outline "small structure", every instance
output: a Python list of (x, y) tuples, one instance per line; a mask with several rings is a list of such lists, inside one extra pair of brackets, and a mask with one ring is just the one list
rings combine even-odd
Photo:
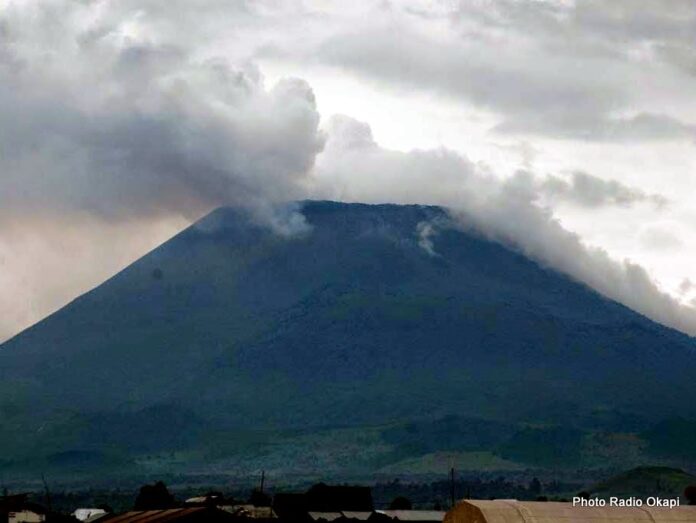
[(369, 511), (342, 511), (342, 515), (343, 519), (347, 520), (358, 521), (366, 521), (372, 516), (373, 512)]
[(91, 523), (108, 515), (108, 514), (104, 509), (94, 508), (78, 508), (72, 513), (73, 517), (82, 522)]
[(375, 510), (376, 517), (372, 519), (376, 519), (378, 515), (384, 516), (393, 521), (397, 521), (413, 523), (442, 523), (445, 516), (445, 511), (423, 510)]
[(191, 507), (189, 508), (182, 508), (158, 510), (138, 511), (133, 511), (105, 518), (101, 520), (105, 523), (160, 523), (172, 521), (179, 523), (221, 523), (233, 521), (237, 521), (237, 518), (226, 512), (213, 507)]
[(313, 511), (308, 512), (309, 517), (312, 521), (319, 522), (324, 522), (329, 523), (341, 518), (342, 514), (339, 512), (329, 512)]
[(9, 512), (7, 519), (8, 523), (41, 523), (46, 521), (46, 511), (39, 508), (30, 508), (26, 507), (20, 510)]
[(696, 506), (660, 507), (617, 507), (607, 506), (601, 507), (575, 506), (568, 502), (538, 502), (510, 500), (463, 500), (445, 514), (444, 523), (553, 523), (557, 522), (570, 523), (639, 523), (696, 522)]

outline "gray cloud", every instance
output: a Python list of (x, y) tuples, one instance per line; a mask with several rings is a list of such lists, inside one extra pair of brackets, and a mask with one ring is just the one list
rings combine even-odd
[(641, 231), (639, 238), (642, 245), (647, 249), (654, 251), (673, 251), (683, 247), (683, 243), (679, 237), (675, 232), (673, 228), (671, 229), (665, 226), (656, 225), (652, 225)]
[(646, 193), (639, 189), (631, 187), (614, 180), (605, 180), (583, 172), (573, 172), (569, 179), (551, 175), (543, 179), (538, 185), (539, 194), (552, 201), (565, 201), (585, 207), (592, 208), (604, 206), (613, 206), (628, 207), (638, 203), (649, 203), (659, 209), (667, 205), (667, 199), (660, 195)]
[(451, 42), (442, 43), (401, 28), (377, 26), (366, 34), (359, 32), (335, 37), (325, 42), (319, 52), (319, 58), (330, 64), (351, 68), (408, 89), (433, 89), (455, 98), (462, 97), (481, 107), (505, 114), (504, 122), (499, 127), (500, 131), (527, 129), (526, 121), (548, 120), (553, 118), (555, 128), (569, 121), (576, 125), (580, 119), (606, 112), (619, 103), (622, 94), (618, 86), (605, 79), (592, 79), (583, 71), (563, 60), (548, 58), (552, 63), (522, 63), (517, 52), (481, 47), (480, 43)]
[(508, 119), (494, 128), (498, 132), (506, 134), (528, 133), (545, 134), (558, 138), (611, 142), (660, 141), (682, 139), (696, 139), (696, 125), (687, 124), (667, 115), (643, 112), (630, 117), (610, 117), (599, 114), (588, 113), (584, 114), (564, 112), (549, 115), (541, 120), (535, 114), (519, 114), (514, 118)]
[[(324, 140), (318, 130), (319, 116), (312, 91), (304, 81), (287, 79), (267, 90), (258, 71), (251, 68), (237, 70), (222, 60), (199, 60), (177, 47), (123, 39), (117, 27), (99, 25), (46, 35), (41, 32), (51, 25), (52, 10), (38, 7), (35, 18), (7, 16), (1, 36), (5, 51), (0, 59), (0, 164), (5, 190), (0, 193), (0, 208), (5, 212), (68, 212), (79, 210), (110, 217), (133, 214), (181, 213), (193, 217), (225, 202), (257, 208), (262, 202), (292, 199), (301, 194), (300, 185)], [(67, 15), (79, 16), (82, 7), (75, 7)]]
[(682, 296), (687, 294), (691, 292), (696, 286), (689, 278), (686, 278), (680, 283), (678, 291)]
[[(395, 7), (390, 4), (358, 27), (344, 28), (313, 46), (301, 50), (284, 48), (265, 49), (272, 54), (290, 56), (347, 69), (390, 86), (396, 90), (429, 90), (487, 109), (499, 117), (501, 123), (494, 128), (497, 132), (551, 136), (555, 138), (613, 142), (694, 139), (696, 134), (695, 122), (681, 121), (684, 115), (665, 112), (663, 103), (677, 94), (668, 79), (684, 71), (683, 67), (670, 67), (675, 62), (664, 57), (671, 53), (690, 63), (684, 67), (694, 69), (692, 36), (696, 31), (693, 6), (686, 1), (677, 0), (667, 9), (659, 2), (576, 2), (492, 0), (485, 2), (462, 1), (429, 11)], [(412, 20), (414, 16), (434, 25), (430, 32)], [(681, 80), (681, 84), (693, 84), (695, 79)]]

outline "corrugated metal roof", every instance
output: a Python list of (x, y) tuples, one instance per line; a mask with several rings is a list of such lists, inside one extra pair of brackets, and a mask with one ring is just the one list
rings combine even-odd
[(629, 523), (696, 522), (696, 506), (683, 506), (671, 508), (663, 507), (582, 507), (562, 502), (529, 502), (509, 500), (466, 500), (459, 503), (446, 514), (444, 523), (585, 523), (614, 522)]
[(92, 521), (98, 519), (99, 517), (103, 517), (107, 515), (106, 511), (102, 509), (96, 508), (78, 508), (73, 512), (73, 516), (77, 519), (81, 521)]
[(402, 521), (443, 521), (446, 512), (440, 511), (418, 510), (378, 510), (377, 513), (383, 514), (393, 519), (396, 519)]
[(322, 520), (328, 521), (332, 521), (341, 517), (343, 515), (339, 512), (325, 512), (309, 511), (309, 517), (315, 521)]
[(366, 521), (372, 515), (372, 511), (342, 511), (342, 515), (346, 518), (351, 519), (362, 520)]
[(203, 507), (192, 507), (190, 508), (169, 509), (163, 510), (139, 511), (129, 512), (115, 516), (106, 520), (110, 523), (142, 523), (170, 521), (190, 516), (198, 512), (202, 512), (207, 509)]

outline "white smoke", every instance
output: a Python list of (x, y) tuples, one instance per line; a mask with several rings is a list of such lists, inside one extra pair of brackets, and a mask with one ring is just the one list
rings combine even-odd
[(431, 256), (438, 256), (438, 253), (435, 251), (433, 237), (437, 235), (438, 231), (433, 223), (425, 221), (417, 224), (416, 231), (419, 239), (418, 244), (423, 249)]
[[(515, 248), (537, 261), (588, 285), (607, 297), (617, 301), (656, 321), (692, 335), (696, 334), (696, 309), (684, 306), (659, 288), (642, 267), (629, 261), (616, 261), (604, 250), (586, 246), (577, 235), (563, 228), (550, 209), (542, 204), (544, 183), (539, 183), (530, 172), (519, 172), (511, 178), (503, 179), (497, 177), (458, 154), (447, 150), (400, 152), (382, 149), (373, 141), (367, 125), (344, 116), (333, 118), (329, 126), (329, 137), (325, 152), (318, 159), (316, 167), (316, 189), (322, 197), (355, 201), (434, 204), (448, 207), (463, 228), (473, 228), (493, 239)], [(638, 198), (653, 198), (636, 193)], [(433, 243), (425, 243), (431, 250)], [(609, 184), (610, 191), (617, 188)]]
[(107, 4), (54, 1), (14, 3), (0, 9), (0, 339), (16, 332), (108, 277), (191, 222), (220, 205), (245, 207), (258, 219), (285, 235), (307, 229), (303, 216), (283, 204), (304, 197), (304, 182), (323, 143), (313, 91), (304, 80), (284, 79), (268, 89), (258, 69), (245, 63), (235, 67), (222, 58), (200, 58), (182, 47), (156, 42), (135, 30), (133, 17), (115, 18), (104, 13)]

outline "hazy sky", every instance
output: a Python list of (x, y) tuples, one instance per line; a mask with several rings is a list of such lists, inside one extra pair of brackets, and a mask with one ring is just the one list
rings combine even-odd
[(691, 0), (643, 0), (291, 1), (166, 0), (138, 1), (0, 0), (0, 339), (9, 337), (97, 284), (219, 204), (245, 206), (283, 234), (291, 231), (299, 217), (275, 213), (277, 202), (303, 198), (447, 204), (462, 223), (509, 244), (661, 322), (696, 334), (696, 55), (696, 4)]

